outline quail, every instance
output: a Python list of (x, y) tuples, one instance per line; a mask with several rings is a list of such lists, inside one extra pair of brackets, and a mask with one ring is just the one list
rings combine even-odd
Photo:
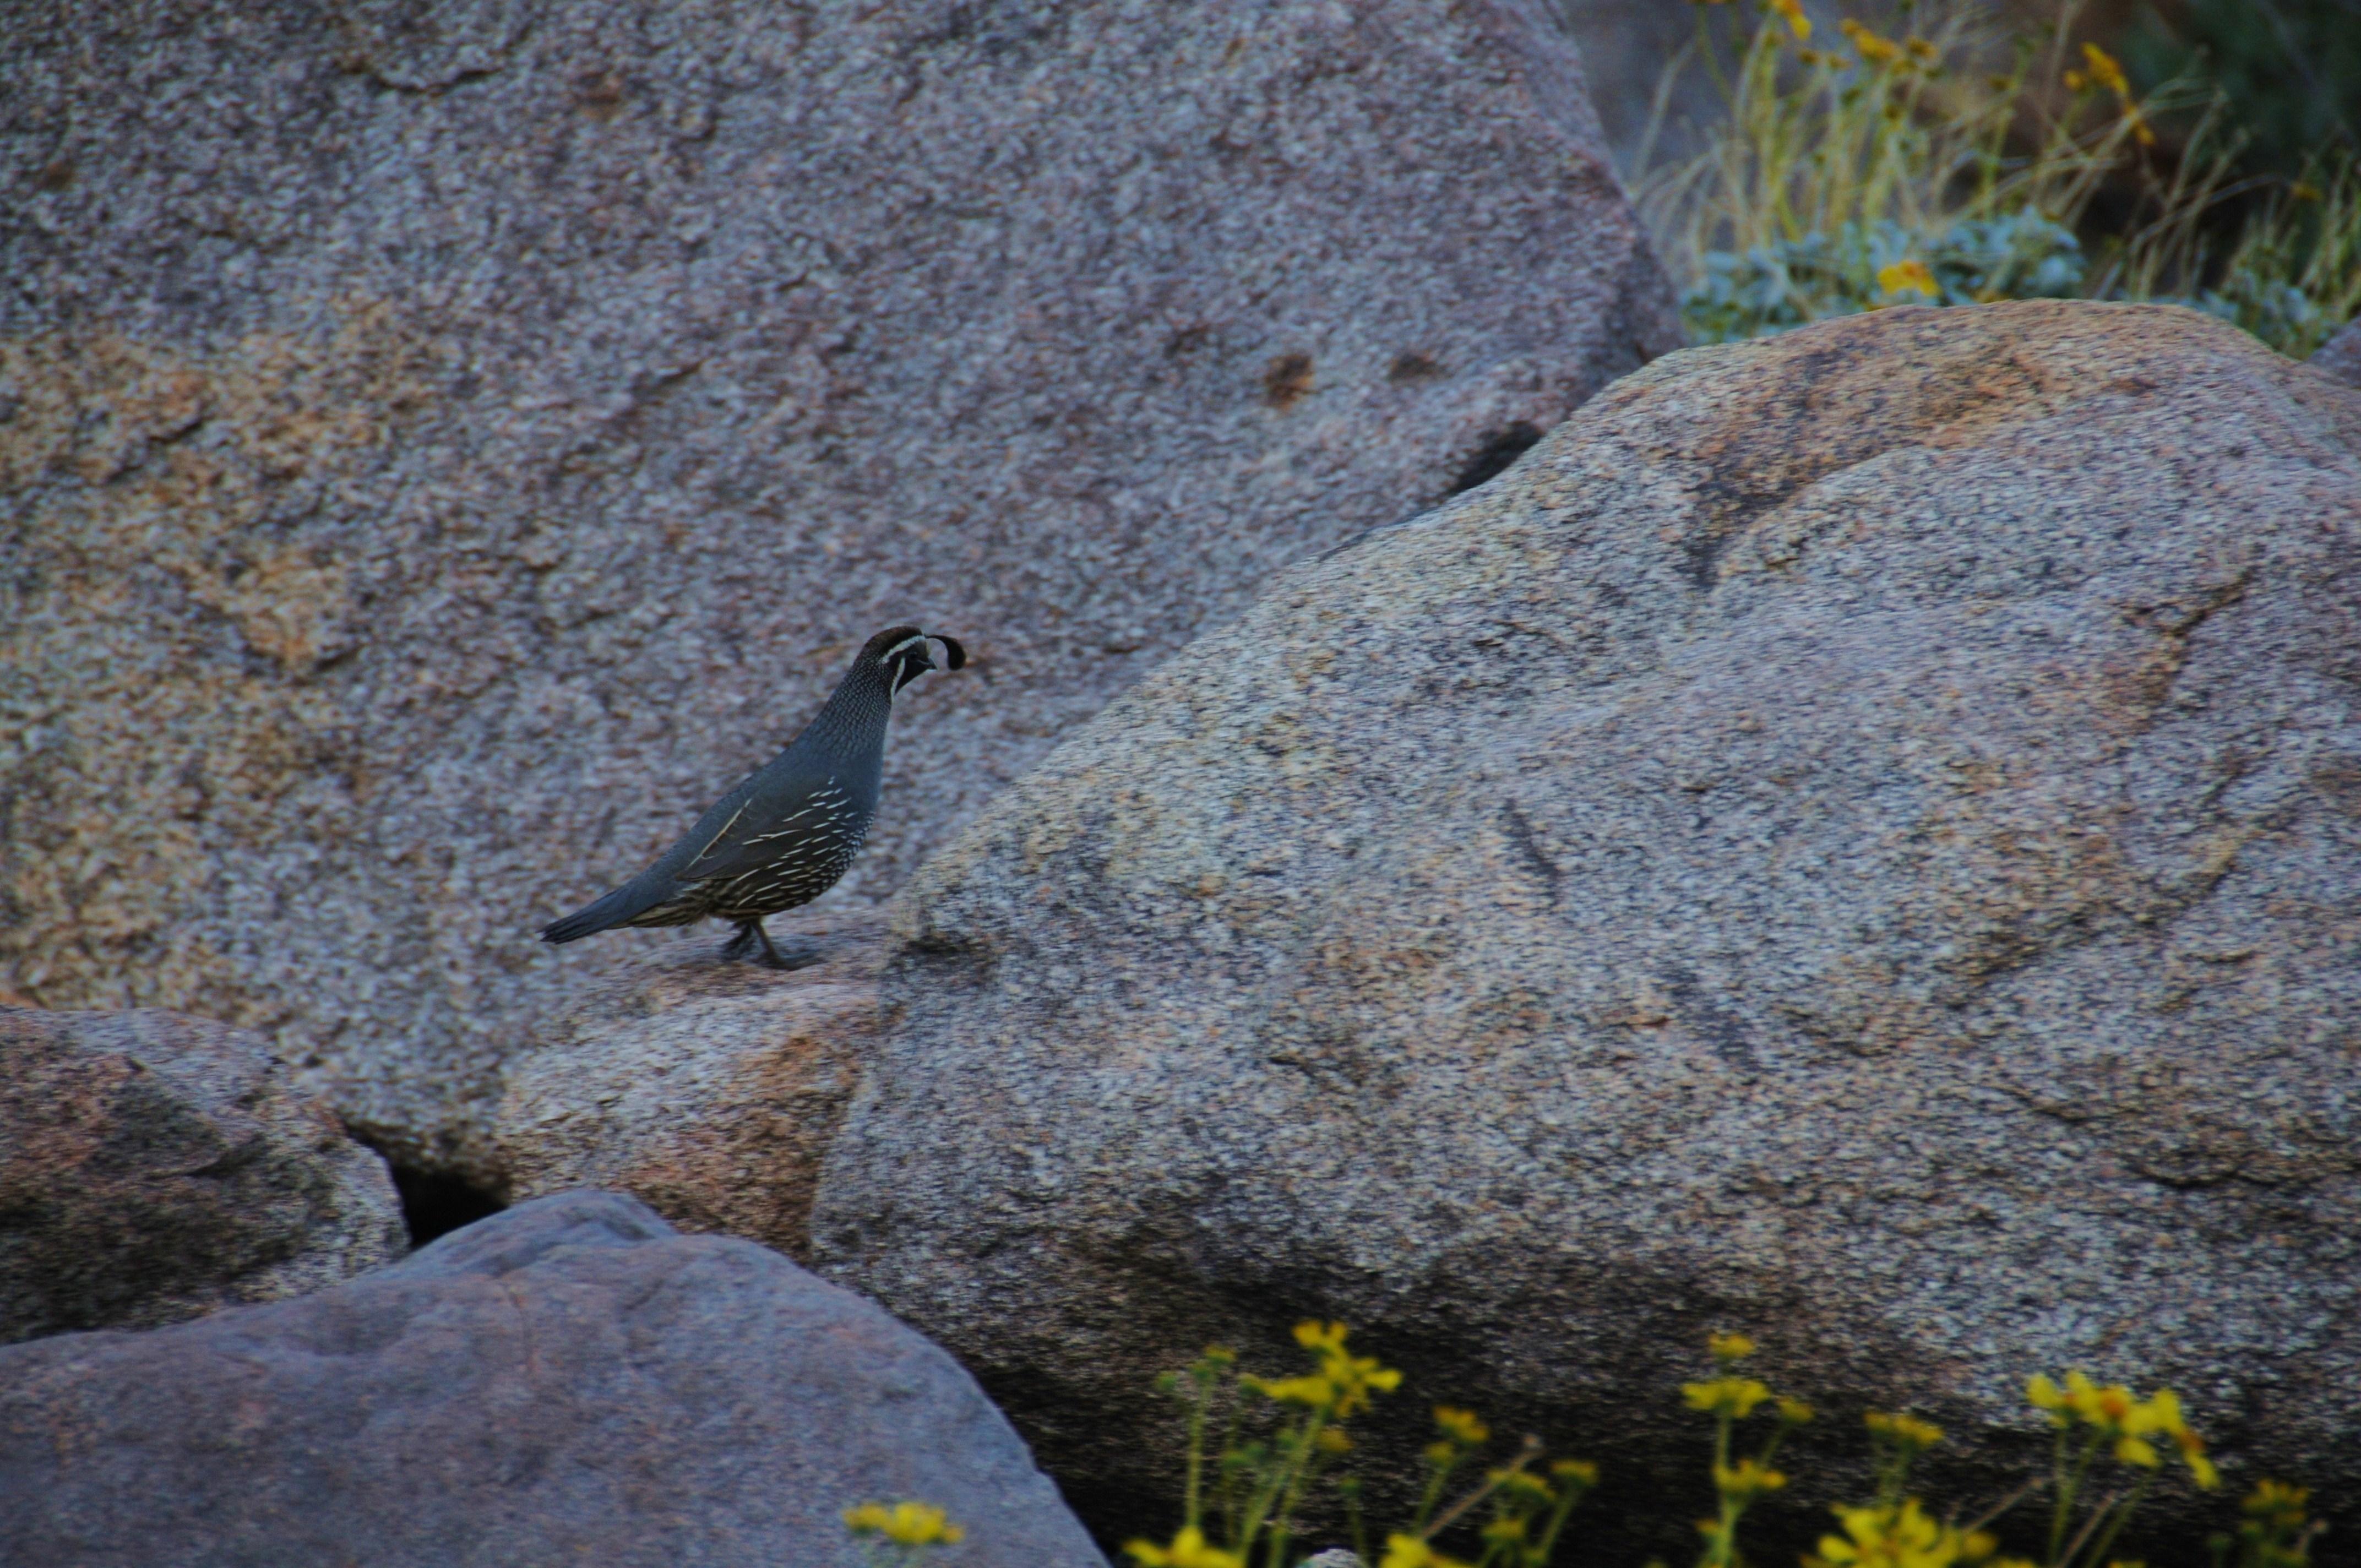
[(928, 643), (941, 642), (949, 670), (962, 669), (967, 658), (958, 640), (905, 625), (880, 631), (866, 642), (824, 706), (787, 747), (705, 812), (688, 831), (652, 865), (630, 882), (541, 930), (544, 940), (560, 944), (619, 927), (680, 926), (711, 916), (736, 923), (739, 930), (723, 950), (724, 959), (754, 958), (770, 968), (788, 968), (762, 925), (766, 916), (809, 903), (838, 882), (862, 847), (880, 795), (884, 743), (895, 696), (921, 674), (937, 667)]

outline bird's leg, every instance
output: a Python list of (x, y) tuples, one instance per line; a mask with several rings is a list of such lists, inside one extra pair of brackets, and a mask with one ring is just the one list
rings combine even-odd
[[(723, 961), (738, 961), (750, 956), (756, 937), (763, 934), (759, 921), (741, 921), (737, 923), (737, 931), (721, 950), (719, 956)], [(763, 947), (769, 947), (767, 937), (763, 936)]]
[(777, 970), (786, 970), (792, 967), (777, 951), (763, 925), (759, 919), (751, 924), (749, 928), (753, 936), (759, 942), (763, 956), (760, 961), (767, 968)]

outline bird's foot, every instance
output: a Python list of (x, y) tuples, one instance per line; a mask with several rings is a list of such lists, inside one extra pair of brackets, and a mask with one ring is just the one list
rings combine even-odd
[(759, 921), (742, 924), (719, 954), (723, 961), (752, 961), (763, 968), (785, 972), (818, 962), (824, 955), (818, 944), (791, 943), (784, 951), (774, 944)]

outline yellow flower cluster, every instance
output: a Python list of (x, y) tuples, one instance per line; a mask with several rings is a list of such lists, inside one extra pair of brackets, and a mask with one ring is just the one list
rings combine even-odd
[(2053, 1426), (2064, 1431), (2079, 1421), (2112, 1445), (2117, 1460), (2150, 1470), (2161, 1464), (2151, 1436), (2162, 1436), (2172, 1442), (2199, 1486), (2209, 1490), (2218, 1484), (2218, 1472), (2205, 1453), (2204, 1441), (2186, 1425), (2177, 1395), (2164, 1388), (2142, 1402), (2125, 1386), (2098, 1386), (2079, 1371), (2070, 1372), (2063, 1388), (2044, 1374), (2029, 1380), (2026, 1391), (2028, 1401), (2048, 1415)]
[(1907, 55), (1903, 46), (1876, 33), (1858, 21), (1848, 18), (1841, 25), (1841, 30), (1864, 61), (1875, 66), (1899, 62), (1906, 59)]
[(1766, 9), (1776, 13), (1784, 20), (1797, 40), (1809, 39), (1813, 24), (1798, 0), (1764, 0)]
[(2128, 96), (2129, 87), (2127, 79), (2119, 63), (2097, 44), (2085, 42), (2081, 47), (2086, 69), (2067, 71), (2064, 77), (2065, 85), (2070, 90), (2081, 91), (2090, 86), (2110, 91), (2121, 97)]
[(2269, 1479), (2258, 1481), (2254, 1490), (2241, 1504), (2241, 1511), (2251, 1517), (2274, 1522), (2287, 1523), (2301, 1522), (2308, 1507), (2309, 1489)]
[(2157, 139), (2132, 94), (2128, 80), (2119, 62), (2095, 43), (2085, 42), (2081, 47), (2085, 65), (2081, 69), (2069, 69), (2063, 75), (2064, 85), (2071, 92), (2102, 91), (2113, 93), (2122, 109), (2125, 118), (2141, 146), (2153, 145)]
[(1741, 1458), (1733, 1465), (1716, 1464), (1713, 1468), (1713, 1479), (1718, 1491), (1728, 1498), (1750, 1500), (1763, 1494), (1784, 1488), (1786, 1484), (1786, 1475), (1751, 1458)]
[(1208, 1544), (1199, 1528), (1191, 1525), (1179, 1530), (1170, 1546), (1160, 1547), (1143, 1540), (1127, 1542), (1124, 1550), (1142, 1568), (1243, 1568), (1243, 1556)]
[(1889, 299), (1906, 291), (1914, 291), (1930, 300), (1940, 298), (1940, 289), (1931, 270), (1925, 262), (1912, 258), (1882, 267), (1877, 273), (1877, 283), (1883, 293)]
[[(1821, 1537), (1816, 1555), (1805, 1559), (1806, 1568), (1947, 1568), (1988, 1563), (1997, 1544), (1993, 1537), (1982, 1532), (1968, 1533), (1927, 1516), (1915, 1497), (1894, 1507), (1839, 1508), (1834, 1510), (1845, 1533)], [(2031, 1568), (2004, 1561), (1991, 1568)]]
[(1734, 1419), (1743, 1419), (1761, 1404), (1773, 1397), (1771, 1389), (1760, 1381), (1734, 1376), (1724, 1376), (1706, 1381), (1683, 1384), (1681, 1389), (1686, 1405), (1689, 1409), (1716, 1414), (1727, 1413)]
[(1469, 1446), (1479, 1445), (1489, 1440), (1489, 1429), (1473, 1411), (1437, 1405), (1433, 1410), (1433, 1418), (1438, 1428), (1450, 1442)]
[(1728, 1365), (1752, 1355), (1756, 1350), (1756, 1343), (1743, 1333), (1716, 1332), (1708, 1336), (1708, 1351), (1718, 1364)]
[(1371, 1392), (1390, 1392), (1399, 1387), (1402, 1374), (1397, 1369), (1383, 1367), (1374, 1357), (1354, 1356), (1345, 1346), (1347, 1330), (1343, 1323), (1307, 1321), (1297, 1324), (1293, 1332), (1298, 1343), (1319, 1357), (1320, 1370), (1301, 1376), (1274, 1379), (1247, 1376), (1241, 1381), (1275, 1400), (1323, 1410), (1335, 1420), (1346, 1419), (1367, 1407)]
[(949, 1522), (943, 1508), (911, 1500), (891, 1505), (867, 1503), (845, 1509), (842, 1517), (848, 1529), (856, 1536), (878, 1537), (907, 1547), (957, 1543), (965, 1537), (963, 1528)]
[(1908, 1415), (1870, 1411), (1863, 1416), (1866, 1426), (1872, 1434), (1889, 1439), (1899, 1446), (1914, 1453), (1925, 1451), (1942, 1442), (1943, 1432), (1939, 1427)]
[(1598, 1468), (1595, 1463), (1583, 1460), (1565, 1459), (1553, 1462), (1550, 1472), (1563, 1483), (1572, 1483), (1585, 1488), (1596, 1486), (1598, 1478)]
[[(1935, 65), (1940, 51), (1926, 38), (1914, 37), (1902, 40), (1886, 38), (1860, 22), (1848, 18), (1839, 27), (1863, 63), (1878, 69), (1892, 69), (1910, 72)], [(1836, 57), (1830, 56), (1829, 63), (1836, 63)]]
[(1395, 1533), (1389, 1536), (1379, 1568), (1469, 1568), (1468, 1564), (1436, 1552), (1424, 1540), (1413, 1535)]

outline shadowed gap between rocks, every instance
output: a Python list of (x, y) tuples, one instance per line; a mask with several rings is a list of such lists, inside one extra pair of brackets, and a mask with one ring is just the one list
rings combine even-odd
[(1453, 496), (1476, 488), (1501, 474), (1541, 440), (1543, 432), (1531, 422), (1518, 421), (1488, 435), (1483, 444), (1466, 460), (1448, 491)]
[(443, 1236), (509, 1208), (505, 1196), (456, 1172), (407, 1164), (377, 1141), (356, 1132), (353, 1138), (379, 1156), (390, 1172), (412, 1249), (420, 1248)]

